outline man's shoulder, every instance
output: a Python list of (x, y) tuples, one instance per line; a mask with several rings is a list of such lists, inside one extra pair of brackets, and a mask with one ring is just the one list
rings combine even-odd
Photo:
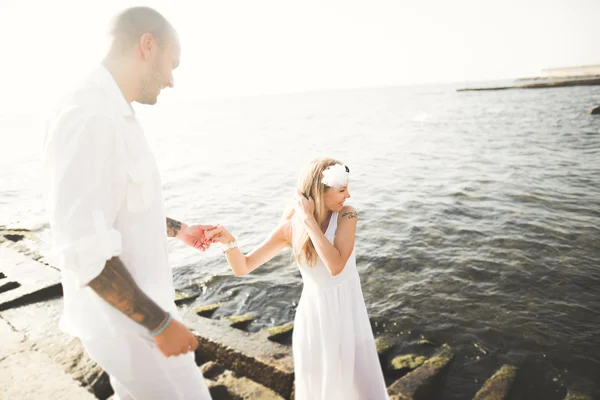
[(61, 96), (55, 105), (51, 114), (55, 119), (71, 116), (83, 117), (87, 116), (91, 117), (96, 116), (109, 116), (111, 113), (111, 107), (109, 98), (103, 88), (91, 79), (89, 78), (79, 82)]
[(54, 138), (62, 138), (73, 137), (74, 134), (81, 134), (89, 131), (89, 129), (82, 129), (87, 126), (96, 129), (111, 125), (113, 121), (110, 104), (104, 91), (92, 82), (86, 82), (64, 94), (47, 116), (46, 120), (45, 137), (45, 142), (48, 142)]
[(98, 132), (104, 132), (104, 136), (109, 139), (110, 135), (106, 135), (106, 131), (112, 131), (113, 115), (109, 99), (104, 89), (90, 78), (84, 78), (62, 94), (46, 113), (43, 137), (43, 147), (45, 152), (52, 143), (61, 143), (65, 140), (71, 140), (76, 136), (90, 138), (96, 137)]
[(59, 103), (58, 108), (59, 112), (68, 109), (78, 109), (90, 115), (109, 115), (111, 110), (107, 95), (100, 87), (90, 84), (86, 86), (77, 88), (64, 96)]

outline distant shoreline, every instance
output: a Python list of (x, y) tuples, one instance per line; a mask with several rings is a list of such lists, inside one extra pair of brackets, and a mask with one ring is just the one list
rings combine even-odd
[(544, 76), (524, 77), (515, 79), (516, 82), (529, 81), (541, 81), (564, 80), (578, 80), (583, 79), (600, 78), (600, 75), (596, 74), (591, 75), (574, 75), (557, 77), (553, 76)]
[[(550, 81), (502, 86), (479, 87), (469, 88), (462, 88), (456, 89), (457, 92), (474, 91), (493, 91), (513, 89), (530, 89), (553, 88), (561, 87), (584, 86), (596, 86), (600, 85), (600, 76), (572, 79), (562, 79), (558, 80), (555, 78), (539, 78), (540, 80), (544, 79)], [(520, 80), (531, 80), (529, 79), (523, 78)]]

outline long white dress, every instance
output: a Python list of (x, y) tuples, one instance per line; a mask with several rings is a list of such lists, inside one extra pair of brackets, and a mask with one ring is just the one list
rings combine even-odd
[[(303, 290), (296, 313), (292, 340), (295, 372), (295, 399), (300, 400), (373, 400), (388, 399), (387, 392), (361, 288), (354, 249), (343, 271), (333, 277), (321, 260), (312, 268), (305, 265), (299, 265), (304, 284)], [(338, 221), (338, 212), (333, 212), (325, 235), (332, 244)]]

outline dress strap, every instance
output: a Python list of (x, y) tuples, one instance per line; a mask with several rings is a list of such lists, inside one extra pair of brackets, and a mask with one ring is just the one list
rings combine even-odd
[(327, 231), (326, 229), (325, 236), (331, 240), (332, 241), (334, 236), (337, 229), (338, 219), (339, 212), (332, 212), (328, 226)]

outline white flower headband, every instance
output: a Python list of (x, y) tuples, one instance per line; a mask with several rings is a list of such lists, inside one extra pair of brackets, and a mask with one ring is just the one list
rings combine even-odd
[(322, 183), (330, 187), (337, 189), (348, 184), (349, 180), (349, 169), (347, 166), (340, 164), (334, 164), (323, 171)]

